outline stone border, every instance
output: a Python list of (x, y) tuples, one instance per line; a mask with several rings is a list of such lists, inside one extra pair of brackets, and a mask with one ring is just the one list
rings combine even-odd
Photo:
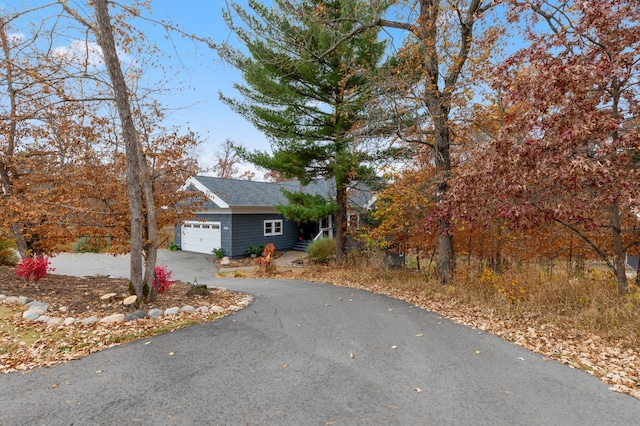
[[(84, 325), (90, 325), (96, 323), (109, 324), (113, 324), (132, 321), (147, 318), (156, 319), (163, 316), (171, 316), (178, 315), (182, 313), (195, 314), (207, 314), (211, 313), (220, 315), (222, 314), (236, 312), (252, 303), (253, 297), (249, 296), (245, 296), (237, 305), (232, 305), (226, 308), (216, 305), (207, 306), (205, 305), (196, 308), (190, 305), (186, 305), (182, 307), (174, 307), (163, 310), (156, 308), (152, 309), (147, 312), (141, 310), (135, 311), (125, 316), (124, 314), (114, 314), (101, 318), (94, 316), (81, 319), (77, 319), (73, 317), (67, 317), (51, 316), (47, 315), (49, 305), (48, 303), (36, 301), (24, 296), (7, 296), (0, 293), (0, 301), (8, 305), (17, 303), (28, 308), (22, 313), (22, 318), (27, 321), (38, 322), (43, 322), (50, 326), (67, 326), (76, 323)], [(61, 313), (66, 311), (66, 307), (60, 307)]]

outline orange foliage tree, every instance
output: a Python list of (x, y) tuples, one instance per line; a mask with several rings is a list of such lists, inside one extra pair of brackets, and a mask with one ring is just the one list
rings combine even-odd
[(435, 232), (428, 229), (425, 225), (434, 212), (434, 204), (431, 196), (433, 189), (435, 172), (433, 168), (415, 164), (389, 176), (390, 183), (382, 191), (377, 193), (372, 215), (377, 224), (369, 233), (369, 237), (376, 241), (378, 246), (385, 248), (396, 248), (405, 253), (415, 252), (418, 260), (426, 255), (435, 252), (437, 247), (434, 243)]
[[(114, 57), (114, 50), (100, 52), (99, 44), (110, 38), (99, 32), (93, 15), (83, 16), (62, 0), (45, 7), (62, 7), (50, 22), (44, 17), (37, 33), (21, 36), (9, 35), (29, 11), (7, 14), (0, 22), (1, 70), (5, 78), (0, 129), (0, 180), (2, 189), (0, 227), (10, 231), (22, 256), (55, 252), (59, 244), (83, 236), (109, 237), (112, 251), (121, 253), (132, 250), (134, 241), (144, 252), (147, 262), (145, 282), (153, 280), (158, 227), (175, 222), (180, 214), (190, 214), (176, 209), (179, 199), (190, 195), (178, 190), (188, 176), (196, 172), (198, 164), (188, 156), (197, 139), (191, 134), (182, 135), (175, 131), (167, 131), (150, 120), (162, 118), (162, 109), (141, 91), (132, 92), (120, 85), (119, 97), (133, 100), (125, 114), (131, 119), (126, 126), (112, 119), (113, 86), (99, 65), (104, 58)], [(111, 37), (125, 53), (135, 50), (141, 53), (145, 51), (144, 38), (129, 24), (128, 19), (138, 17), (139, 4), (119, 9), (117, 31)], [(129, 81), (137, 81), (143, 68), (143, 56), (130, 68)], [(52, 21), (70, 23), (69, 18), (81, 23), (89, 30), (78, 33), (72, 25), (47, 26)], [(50, 49), (58, 40), (67, 38), (74, 49)], [(106, 3), (98, 0), (93, 6), (106, 10)], [(123, 191), (123, 184), (126, 180), (135, 191)], [(140, 280), (132, 274), (132, 281), (141, 289)], [(132, 253), (132, 259), (140, 259), (142, 252)], [(130, 142), (130, 149), (123, 151), (123, 142)], [(133, 202), (141, 207), (136, 212), (131, 208)], [(156, 50), (148, 44), (150, 58)], [(129, 128), (124, 139), (120, 131)], [(62, 28), (63, 32), (54, 32), (53, 28)], [(86, 38), (81, 44), (78, 37)]]

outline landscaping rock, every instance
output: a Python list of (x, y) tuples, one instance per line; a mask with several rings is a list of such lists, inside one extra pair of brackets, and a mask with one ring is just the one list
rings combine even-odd
[(44, 302), (32, 301), (31, 301), (26, 304), (26, 306), (31, 310), (39, 311), (40, 313), (44, 313), (48, 310), (49, 304)]
[(4, 300), (7, 302), (18, 302), (18, 297), (14, 296), (11, 296), (7, 297), (8, 298)]
[(184, 305), (180, 310), (180, 312), (188, 313), (192, 314), (196, 312), (196, 310), (193, 306), (189, 305)]
[(124, 299), (122, 303), (125, 305), (130, 305), (136, 302), (137, 298), (137, 296), (135, 295), (131, 295)]
[(139, 319), (143, 319), (147, 317), (147, 313), (141, 310), (137, 310), (130, 314), (125, 317), (125, 321), (131, 321)]
[(209, 288), (204, 284), (200, 285), (196, 285), (192, 286), (186, 294), (187, 296), (191, 297), (197, 295), (201, 295), (205, 296), (209, 294)]
[(76, 322), (76, 319), (72, 317), (68, 317), (63, 321), (63, 325), (66, 326), (70, 325)]
[(90, 316), (90, 317), (80, 320), (80, 324), (81, 323), (85, 325), (88, 325), (96, 323), (101, 320), (98, 317), (94, 316)]
[(44, 315), (40, 315), (36, 320), (36, 321), (41, 322), (46, 322), (50, 320), (51, 318), (51, 317)]
[(109, 324), (124, 322), (125, 318), (125, 314), (112, 314), (112, 315), (103, 318), (103, 319), (99, 320), (100, 323)]
[(209, 312), (209, 307), (205, 306), (201, 306), (195, 310), (199, 313), (205, 313), (205, 314)]
[(29, 321), (34, 321), (40, 317), (42, 313), (41, 311), (29, 309), (23, 313), (22, 318)]
[(175, 307), (171, 307), (173, 308), (166, 309), (163, 314), (166, 315), (176, 315), (179, 313), (180, 309), (181, 308)]
[(116, 293), (108, 293), (103, 295), (99, 298), (102, 300), (107, 300), (111, 299), (116, 296)]
[(220, 314), (224, 312), (224, 308), (221, 307), (217, 305), (213, 305), (212, 307), (211, 305), (210, 311), (216, 313), (216, 314)]
[(229, 257), (223, 257), (220, 262), (220, 265), (225, 266), (230, 265), (231, 262)]
[(64, 323), (64, 319), (60, 317), (53, 317), (51, 318), (50, 318), (46, 321), (47, 325), (52, 326), (58, 326)]
[(239, 303), (238, 301), (238, 305), (243, 306), (241, 307), (245, 307), (247, 306), (251, 303), (252, 299), (253, 298), (245, 297)]
[(236, 312), (242, 309), (240, 307), (235, 305), (232, 305), (228, 307), (227, 310)]
[(156, 308), (149, 310), (148, 316), (153, 319), (155, 319), (163, 315), (163, 310)]
[(7, 300), (8, 296), (4, 295), (5, 294), (0, 294), (0, 300)]
[(25, 305), (32, 301), (33, 300), (29, 298), (24, 296), (19, 296), (18, 298), (17, 296), (17, 301), (22, 304)]

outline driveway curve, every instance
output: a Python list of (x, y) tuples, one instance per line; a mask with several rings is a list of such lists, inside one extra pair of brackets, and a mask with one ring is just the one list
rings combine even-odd
[[(210, 277), (196, 280), (252, 294), (256, 297), (249, 307), (223, 319), (119, 346), (59, 366), (0, 376), (0, 425), (194, 425), (603, 425), (636, 425), (640, 418), (640, 400), (610, 391), (597, 378), (552, 361), (491, 335), (452, 322), (439, 315), (384, 296), (324, 284), (278, 280), (227, 280), (211, 278), (211, 265), (199, 260), (187, 266), (188, 273)], [(68, 274), (63, 259), (57, 259), (58, 273)], [(190, 262), (176, 253), (176, 262)]]

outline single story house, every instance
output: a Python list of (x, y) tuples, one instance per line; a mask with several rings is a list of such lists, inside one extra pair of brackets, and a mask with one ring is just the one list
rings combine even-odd
[[(329, 180), (316, 181), (304, 187), (297, 181), (286, 181), (277, 183), (199, 176), (195, 176), (188, 179), (184, 187), (202, 195), (204, 201), (194, 218), (176, 226), (175, 242), (183, 250), (211, 254), (213, 249), (222, 249), (222, 254), (231, 258), (246, 257), (248, 248), (273, 243), (278, 251), (288, 250), (299, 244), (299, 240), (310, 240), (322, 235), (333, 237), (333, 222), (330, 216), (319, 223), (303, 224), (287, 220), (273, 209), (275, 205), (285, 205), (289, 202), (282, 193), (282, 188), (292, 192), (301, 191), (322, 196), (328, 199), (335, 198), (335, 185)], [(368, 190), (364, 195), (358, 190), (357, 202), (363, 206), (372, 203), (372, 195)], [(350, 215), (350, 220), (357, 220), (356, 215)]]

